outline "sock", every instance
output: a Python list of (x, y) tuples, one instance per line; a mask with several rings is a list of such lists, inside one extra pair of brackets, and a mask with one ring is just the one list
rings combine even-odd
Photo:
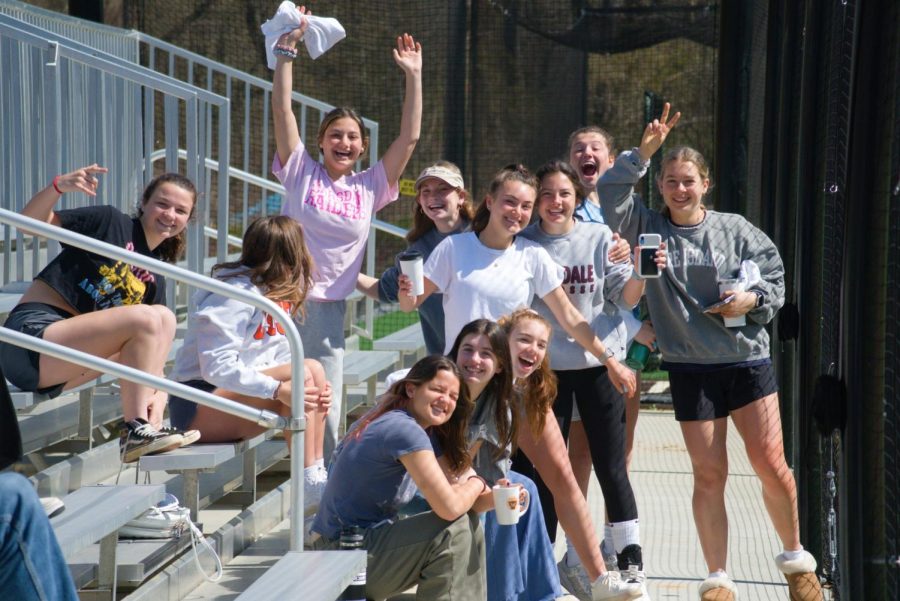
[(789, 561), (799, 559), (803, 556), (804, 549), (801, 544), (800, 549), (792, 551), (784, 550), (782, 554), (785, 559)]
[(321, 458), (316, 459), (314, 463), (314, 465), (320, 467), (320, 468), (324, 468), (324, 458), (319, 457)]
[(728, 578), (728, 577), (727, 573), (723, 570), (716, 570), (718, 571), (710, 572), (708, 578)]
[(614, 546), (616, 553), (621, 553), (626, 546), (633, 544), (640, 544), (639, 527), (639, 520), (638, 519), (610, 524)]
[(573, 544), (571, 539), (567, 537), (566, 542), (567, 547), (566, 556), (566, 563), (567, 567), (573, 568), (581, 565), (582, 563)]
[(318, 469), (316, 465), (312, 465), (304, 468), (304, 481), (308, 484), (315, 484), (317, 480)]
[(316, 465), (317, 471), (317, 479), (322, 482), (326, 482), (328, 479), (328, 472), (324, 465)]
[(609, 554), (613, 554), (615, 551), (615, 545), (613, 539), (613, 529), (611, 523), (606, 523), (604, 526), (604, 533), (603, 540), (601, 546), (601, 550)]

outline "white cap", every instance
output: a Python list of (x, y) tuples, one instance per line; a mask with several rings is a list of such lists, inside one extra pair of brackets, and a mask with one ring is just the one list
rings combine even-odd
[(464, 182), (462, 176), (449, 168), (436, 165), (428, 167), (421, 172), (415, 183), (415, 189), (418, 191), (421, 182), (429, 178), (436, 178), (441, 180), (455, 188), (464, 188)]

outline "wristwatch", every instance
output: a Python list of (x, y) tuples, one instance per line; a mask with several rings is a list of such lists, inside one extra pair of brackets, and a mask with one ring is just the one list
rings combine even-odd
[(602, 366), (605, 366), (608, 360), (614, 357), (614, 353), (608, 346), (599, 358), (599, 361)]
[(754, 288), (749, 291), (757, 295), (756, 303), (754, 308), (758, 308), (762, 307), (765, 302), (765, 293), (758, 289)]

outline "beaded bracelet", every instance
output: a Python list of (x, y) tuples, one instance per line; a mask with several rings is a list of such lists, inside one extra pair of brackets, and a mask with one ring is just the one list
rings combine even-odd
[(52, 186), (56, 192), (60, 195), (63, 195), (63, 191), (59, 189), (58, 185), (58, 181), (60, 177), (60, 175), (58, 175), (53, 178), (52, 182)]
[(277, 44), (273, 50), (273, 54), (284, 57), (290, 60), (294, 60), (297, 56), (297, 52), (296, 48), (281, 44)]

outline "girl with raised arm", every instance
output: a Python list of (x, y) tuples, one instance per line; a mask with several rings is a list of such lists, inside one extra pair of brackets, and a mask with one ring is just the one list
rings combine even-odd
[[(313, 287), (306, 302), (307, 319), (299, 327), (307, 355), (321, 362), (336, 394), (327, 421), (324, 452), (328, 458), (336, 442), (341, 409), (345, 300), (354, 290), (373, 214), (397, 198), (399, 180), (420, 136), (422, 106), (421, 70), (422, 64), (421, 46), (408, 33), (398, 37), (393, 59), (405, 74), (406, 86), (399, 134), (378, 163), (359, 173), (352, 170), (369, 143), (362, 120), (351, 108), (336, 108), (325, 115), (318, 130), (317, 149), (324, 158), (320, 164), (303, 144), (291, 103), (293, 84), (293, 61), (296, 57), (296, 45), (309, 25), (304, 17), (299, 28), (281, 37), (276, 48), (277, 62), (273, 78), (272, 108), (277, 151), (273, 161), (273, 172), (287, 189), (282, 213), (299, 221), (304, 227), (308, 246), (314, 261)], [(302, 6), (301, 15), (309, 14)]]
[[(470, 601), (485, 599), (484, 538), (478, 514), (472, 509), (478, 499), (491, 496), (486, 481), (472, 471), (466, 448), (466, 427), (473, 408), (458, 367), (446, 357), (434, 355), (418, 361), (404, 378), (393, 384), (374, 409), (361, 418), (336, 448), (331, 466), (331, 475), (311, 530), (320, 536), (311, 542), (315, 549), (338, 549), (343, 529), (355, 527), (363, 529), (368, 559), (366, 574), (366, 598), (384, 599), (417, 585), (417, 599)], [(432, 509), (404, 519), (398, 519), (398, 509), (410, 501), (418, 488)]]
[[(201, 290), (196, 293), (183, 345), (177, 354), (170, 379), (257, 408), (266, 409), (290, 418), (292, 385), (290, 347), (282, 327), (269, 315), (241, 301), (215, 293)], [(279, 303), (288, 316), (302, 316), (304, 300), (311, 286), (312, 262), (305, 244), (302, 227), (288, 216), (257, 218), (245, 231), (240, 260), (214, 265), (211, 276)], [(332, 395), (321, 365), (313, 359), (305, 359), (305, 415), (307, 422), (304, 453), (305, 503), (308, 509), (317, 505), (327, 477), (323, 456), (324, 422)], [(222, 442), (250, 438), (263, 432), (264, 428), (254, 423), (173, 395), (170, 401), (171, 422), (176, 428), (201, 430), (205, 442)]]
[[(750, 462), (761, 481), (765, 506), (784, 549), (774, 560), (788, 580), (791, 599), (798, 601), (822, 601), (814, 557), (800, 544), (796, 483), (784, 455), (779, 403), (766, 326), (784, 302), (784, 270), (777, 248), (765, 234), (741, 216), (707, 209), (702, 200), (711, 187), (709, 167), (700, 152), (688, 147), (675, 148), (664, 155), (656, 183), (666, 206), (659, 212), (648, 210), (634, 192), (634, 186), (645, 172), (650, 159), (679, 120), (680, 112), (669, 119), (670, 106), (667, 102), (659, 119), (647, 124), (639, 148), (621, 154), (597, 185), (606, 221), (633, 242), (640, 232), (658, 232), (666, 243), (670, 260), (661, 278), (647, 281), (646, 294), (663, 360), (663, 369), (668, 370), (674, 407), (692, 463), (694, 479), (693, 514), (709, 575), (699, 588), (702, 600), (729, 601), (737, 597), (736, 586), (725, 570), (728, 545), (728, 523), (724, 495), (727, 472), (727, 420), (730, 416), (743, 440)], [(746, 282), (719, 287), (722, 281), (734, 280), (743, 272)], [(730, 325), (725, 319), (743, 317), (744, 325)], [(718, 300), (731, 298), (729, 302), (710, 309)]]
[[(165, 306), (165, 280), (161, 275), (73, 247), (66, 246), (37, 276), (8, 317), (4, 327), (127, 365), (161, 377), (174, 338), (176, 322), (174, 314)], [(185, 246), (185, 228), (195, 209), (197, 192), (191, 180), (171, 172), (154, 178), (144, 190), (135, 218), (131, 218), (112, 206), (94, 206), (65, 210), (53, 210), (63, 193), (79, 192), (96, 197), (99, 176), (108, 170), (95, 164), (54, 178), (52, 183), (38, 193), (24, 206), (23, 215), (151, 257), (173, 263), (181, 257)], [(199, 439), (197, 431), (181, 432), (161, 427), (167, 394), (123, 379), (119, 382), (125, 423), (120, 440), (123, 460), (130, 463), (145, 454), (166, 451)], [(0, 362), (7, 378), (21, 390), (44, 393), (52, 397), (97, 377), (99, 373), (84, 367), (3, 342), (0, 346)]]

